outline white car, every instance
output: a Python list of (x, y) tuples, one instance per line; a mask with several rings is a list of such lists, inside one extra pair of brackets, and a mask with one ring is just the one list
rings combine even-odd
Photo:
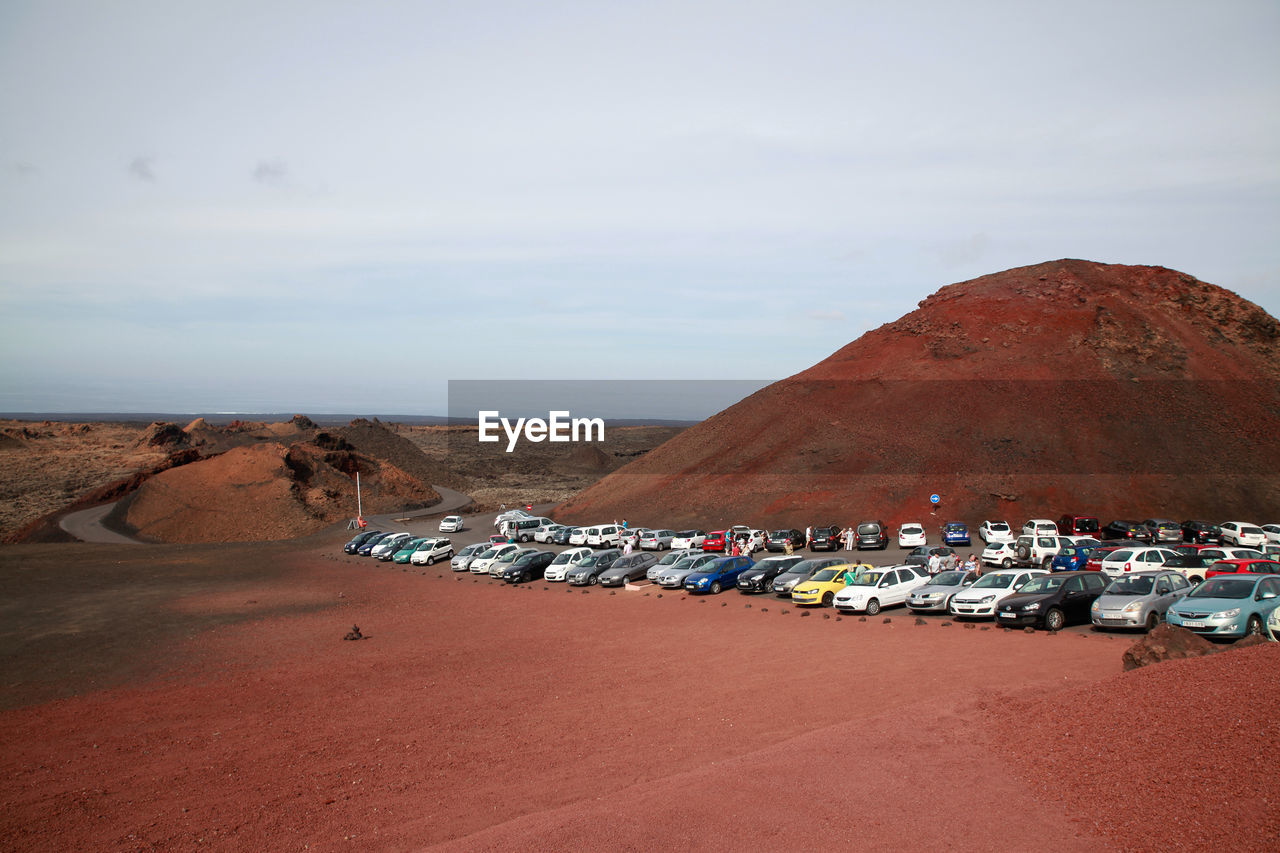
[(978, 527), (978, 534), (981, 539), (988, 544), (996, 542), (1013, 542), (1016, 538), (1007, 521), (987, 520)]
[(544, 580), (555, 582), (565, 582), (568, 571), (585, 559), (593, 554), (592, 549), (586, 547), (570, 548), (558, 554), (545, 570)]
[(915, 522), (911, 522), (900, 526), (898, 534), (898, 543), (900, 548), (912, 548), (927, 545), (927, 537), (925, 529), (922, 524)]
[(370, 550), (370, 557), (378, 558), (388, 554), (393, 554), (402, 548), (404, 543), (413, 538), (411, 534), (407, 532), (393, 534), (381, 540)]
[(768, 532), (760, 529), (753, 529), (746, 531), (739, 531), (733, 537), (742, 544), (750, 543), (752, 552), (765, 550)]
[(994, 618), (997, 608), (1003, 599), (1015, 593), (1031, 579), (1049, 573), (1040, 569), (1003, 569), (985, 574), (969, 587), (953, 596), (950, 607), (950, 612), (953, 617), (981, 617)]
[(1265, 624), (1265, 629), (1272, 641), (1280, 642), (1280, 605), (1277, 608), (1273, 609)]
[(490, 577), (501, 578), (506, 569), (517, 560), (527, 555), (539, 553), (537, 549), (529, 547), (523, 547), (505, 553), (493, 560), (490, 564), (487, 572)]
[(1022, 525), (1021, 535), (1028, 535), (1057, 536), (1059, 532), (1056, 522), (1048, 519), (1030, 519)]
[(660, 530), (648, 530), (641, 534), (639, 541), (639, 548), (646, 550), (661, 550), (670, 549), (675, 536), (675, 531), (668, 529), (662, 529)]
[(1267, 543), (1267, 534), (1258, 526), (1244, 522), (1232, 521), (1220, 524), (1223, 543), (1243, 547), (1259, 548)]
[(564, 529), (564, 525), (556, 524), (545, 524), (534, 530), (534, 541), (545, 544), (550, 543), (554, 534), (560, 530)]
[(503, 512), (496, 516), (493, 525), (495, 529), (500, 529), (504, 523), (510, 520), (530, 517), (532, 514), (522, 509), (516, 509)]
[(478, 574), (487, 574), (491, 564), (507, 553), (518, 549), (517, 545), (510, 543), (497, 544), (484, 551), (477, 557), (472, 560), (468, 568), (471, 573)]
[(1248, 548), (1230, 547), (1214, 547), (1212, 548), (1202, 548), (1198, 551), (1198, 555), (1207, 561), (1212, 562), (1227, 559), (1259, 559), (1265, 555), (1260, 551)]
[(1150, 547), (1117, 549), (1104, 556), (1101, 562), (1101, 571), (1109, 578), (1113, 579), (1129, 572), (1148, 571), (1159, 569), (1169, 560), (1179, 556), (1176, 552), (1168, 548)]
[(439, 531), (443, 533), (454, 533), (463, 531), (465, 528), (464, 520), (462, 516), (453, 515), (444, 517), (439, 524)]
[(572, 546), (586, 546), (588, 535), (590, 528), (584, 526), (582, 527), (577, 527), (573, 533), (569, 536), (568, 544)]
[(980, 558), (983, 565), (1004, 568), (1012, 568), (1018, 561), (1015, 542), (1011, 540), (1001, 540), (992, 542), (985, 547)]
[(606, 524), (586, 528), (587, 533), (585, 545), (598, 549), (612, 547), (621, 547), (622, 533), (623, 529), (616, 525)]
[(1280, 524), (1265, 524), (1260, 527), (1266, 536), (1267, 544), (1280, 544)]
[(904, 604), (912, 591), (929, 583), (929, 575), (920, 566), (900, 565), (862, 570), (851, 584), (847, 585), (836, 594), (833, 603), (836, 610), (843, 612), (863, 612), (871, 616), (878, 614), (883, 607)]
[(454, 554), (454, 550), (451, 540), (446, 538), (425, 539), (418, 546), (410, 557), (409, 562), (414, 565), (432, 565), (437, 561), (443, 559), (451, 559)]
[(706, 533), (701, 530), (684, 530), (677, 533), (673, 538), (671, 545), (671, 549), (678, 549), (701, 548), (706, 538)]

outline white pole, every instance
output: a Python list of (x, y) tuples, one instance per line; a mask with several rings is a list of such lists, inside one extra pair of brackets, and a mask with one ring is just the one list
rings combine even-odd
[(358, 517), (363, 518), (360, 484), (360, 476), (358, 470), (356, 473), (357, 494), (358, 508)]

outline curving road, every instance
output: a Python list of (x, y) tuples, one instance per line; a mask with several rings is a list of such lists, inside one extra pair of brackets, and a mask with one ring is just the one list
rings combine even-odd
[[(59, 522), (61, 529), (79, 541), (100, 544), (145, 544), (139, 540), (106, 528), (101, 522), (115, 505), (115, 501), (65, 515)], [(471, 503), (472, 499), (467, 495), (439, 485), (431, 487), (440, 494), (441, 500), (432, 506), (415, 510), (410, 514), (402, 512), (368, 516), (369, 525), (381, 526), (385, 529), (397, 527), (405, 528), (405, 523), (457, 510)]]

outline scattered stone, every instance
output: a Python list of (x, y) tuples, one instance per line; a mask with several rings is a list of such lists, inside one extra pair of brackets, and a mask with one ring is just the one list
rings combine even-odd
[(971, 630), (977, 627), (974, 623), (964, 623), (962, 628)]
[(988, 631), (990, 630), (990, 626), (982, 626), (980, 630), (984, 631)]
[(860, 616), (858, 620), (860, 622), (866, 622), (867, 620), (865, 616)]
[(917, 616), (914, 621), (915, 626), (923, 626), (928, 624), (928, 622), (922, 618)]
[(1166, 660), (1198, 657), (1219, 652), (1221, 649), (1193, 632), (1182, 627), (1161, 623), (1127, 649), (1122, 656), (1123, 669), (1127, 671)]
[(842, 621), (842, 617), (837, 615), (836, 620), (838, 622)]
[(952, 627), (953, 623), (950, 621), (945, 621), (940, 624), (940, 627)]
[(831, 618), (830, 614), (825, 614), (824, 612), (823, 617), (825, 619), (829, 619)]
[(892, 622), (892, 618), (888, 617), (887, 617), (883, 619), (883, 624), (891, 624)]
[(805, 611), (801, 613), (802, 617), (807, 617), (811, 615), (809, 611)]
[(770, 612), (768, 610), (768, 609), (769, 608), (761, 608), (761, 612), (764, 613)]
[(1035, 630), (1032, 626), (1024, 627), (1023, 632), (1027, 634), (1035, 634)]
[(659, 599), (663, 597), (663, 594), (660, 593), (655, 597), (659, 598)]
[(611, 590), (609, 594), (612, 595), (610, 596), (616, 595), (616, 591)]
[(751, 609), (753, 605), (750, 603), (745, 603), (744, 606), (745, 609)]
[(365, 638), (357, 625), (353, 625), (352, 629), (343, 638), (343, 640), (350, 641), (360, 640)]

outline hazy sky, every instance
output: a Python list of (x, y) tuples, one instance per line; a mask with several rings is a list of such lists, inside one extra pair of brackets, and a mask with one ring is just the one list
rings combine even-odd
[(444, 413), (447, 379), (776, 379), (803, 369), (952, 281), (1061, 257), (1169, 266), (1232, 289), (1278, 314), (1280, 301), (1280, 3), (1260, 2), (763, 2), (142, 2), (6, 2), (0, 5), (0, 410)]

